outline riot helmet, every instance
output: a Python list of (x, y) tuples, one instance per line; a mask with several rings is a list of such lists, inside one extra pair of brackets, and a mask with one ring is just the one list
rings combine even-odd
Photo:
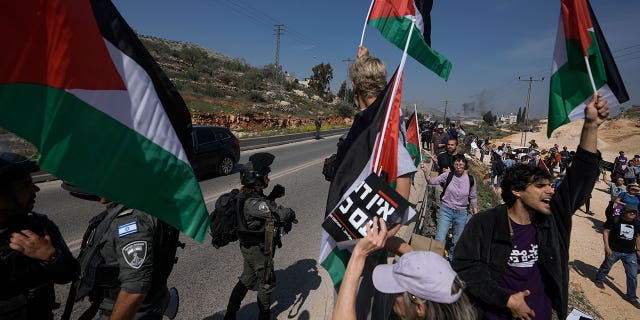
[(262, 185), (266, 186), (264, 178), (271, 172), (270, 166), (273, 162), (275, 158), (273, 154), (261, 152), (254, 154), (249, 158), (249, 162), (246, 163), (240, 171), (241, 184), (247, 186)]

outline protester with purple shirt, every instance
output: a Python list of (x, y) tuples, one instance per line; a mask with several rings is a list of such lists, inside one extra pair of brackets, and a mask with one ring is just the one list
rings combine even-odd
[(467, 291), (479, 308), (484, 319), (550, 319), (554, 310), (558, 319), (566, 319), (568, 311), (569, 247), (573, 213), (583, 204), (590, 193), (598, 176), (599, 156), (597, 148), (597, 128), (605, 121), (609, 112), (606, 100), (598, 100), (595, 95), (584, 110), (584, 121), (579, 145), (572, 163), (563, 181), (557, 189), (553, 188), (551, 174), (543, 169), (522, 164), (517, 164), (507, 169), (501, 183), (501, 194), (504, 204), (480, 213), (471, 218), (458, 241), (452, 266), (467, 286)]
[[(449, 252), (449, 257), (452, 261), (455, 246), (467, 222), (467, 208), (471, 206), (473, 214), (478, 213), (476, 185), (471, 183), (471, 177), (465, 171), (467, 161), (464, 155), (459, 154), (453, 156), (452, 160), (454, 169), (450, 182), (444, 189), (438, 216), (436, 236), (435, 240), (442, 242), (446, 242), (446, 238), (449, 232), (449, 228), (453, 225), (453, 244)], [(445, 172), (438, 176), (428, 180), (428, 184), (435, 185), (439, 184), (444, 185), (450, 173)]]

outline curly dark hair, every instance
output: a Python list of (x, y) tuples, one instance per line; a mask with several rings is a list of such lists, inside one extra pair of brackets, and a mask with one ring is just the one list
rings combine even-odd
[(467, 161), (466, 157), (462, 154), (455, 154), (457, 155), (453, 155), (452, 159), (452, 163), (455, 163), (457, 161), (463, 161), (466, 167), (467, 163)]
[(516, 197), (511, 191), (520, 191), (525, 190), (528, 184), (544, 179), (552, 181), (552, 177), (549, 172), (537, 166), (532, 166), (520, 163), (518, 163), (508, 168), (504, 173), (501, 184), (501, 196), (506, 205), (510, 207), (515, 203)]

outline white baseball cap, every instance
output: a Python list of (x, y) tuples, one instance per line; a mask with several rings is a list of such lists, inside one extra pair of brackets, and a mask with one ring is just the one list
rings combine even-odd
[(422, 299), (440, 303), (444, 303), (449, 304), (457, 301), (462, 294), (462, 290), (452, 294), (452, 287), (457, 275), (448, 262), (441, 256), (433, 252), (423, 251), (413, 251), (403, 255), (395, 264), (391, 265), (387, 264), (377, 266), (374, 270), (372, 278), (374, 286), (380, 291), (384, 293), (399, 293), (408, 292)]

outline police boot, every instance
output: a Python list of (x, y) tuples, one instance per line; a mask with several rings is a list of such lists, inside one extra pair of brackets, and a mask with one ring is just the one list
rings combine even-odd
[(223, 320), (236, 320), (236, 314), (240, 307), (242, 301), (247, 294), (248, 290), (239, 280), (233, 289), (227, 306), (226, 313)]

